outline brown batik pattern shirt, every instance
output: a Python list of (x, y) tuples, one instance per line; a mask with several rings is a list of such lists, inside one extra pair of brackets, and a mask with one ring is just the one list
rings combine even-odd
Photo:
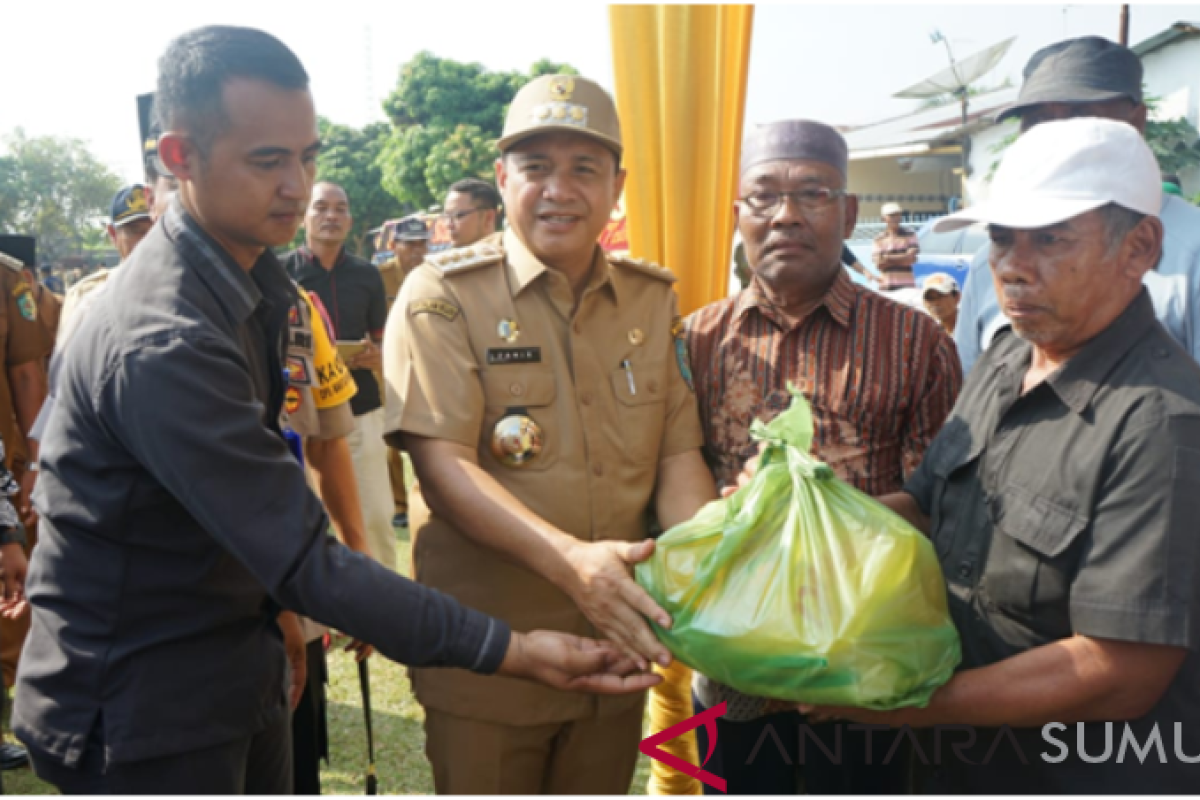
[[(757, 281), (732, 298), (716, 302), (692, 314), (686, 322), (688, 348), (705, 438), (705, 456), (720, 486), (731, 485), (758, 447), (748, 434), (754, 419), (769, 421), (790, 405), (789, 382), (795, 385), (812, 405), (814, 425), (813, 455), (831, 466), (839, 478), (873, 497), (901, 490), (906, 476), (913, 473), (953, 406), (962, 385), (961, 368), (952, 341), (929, 316), (852, 283), (842, 270), (820, 305), (792, 326), (762, 292)], [(744, 696), (702, 679), (697, 687), (704, 702), (730, 700), (728, 718), (751, 718), (762, 713), (766, 702)]]

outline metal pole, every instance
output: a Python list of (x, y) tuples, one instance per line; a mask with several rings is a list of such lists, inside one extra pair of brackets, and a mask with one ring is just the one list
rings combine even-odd
[(1129, 41), (1130, 8), (1129, 4), (1121, 4), (1120, 15), (1119, 44), (1128, 47)]
[(962, 117), (961, 174), (961, 202), (964, 208), (967, 204), (967, 181), (969, 170), (970, 137), (967, 130), (969, 97), (967, 87), (963, 86), (960, 90)]

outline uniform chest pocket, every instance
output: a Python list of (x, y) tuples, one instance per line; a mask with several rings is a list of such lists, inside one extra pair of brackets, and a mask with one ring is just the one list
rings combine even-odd
[(667, 390), (666, 361), (635, 361), (611, 371), (610, 381), (616, 401), (617, 422), (624, 456), (632, 462), (641, 464), (657, 461), (665, 423)]
[[(932, 495), (929, 509), (933, 542), (940, 557), (944, 562), (954, 548), (955, 535), (964, 535), (956, 529), (962, 525), (968, 525), (973, 517), (970, 509), (965, 506), (973, 500), (968, 487), (969, 475), (963, 470), (979, 457), (979, 448), (975, 447), (969, 430), (959, 421), (952, 419), (939, 435), (938, 445), (926, 454), (933, 479)], [(961, 524), (957, 527), (949, 524), (951, 520)]]
[(1080, 547), (1076, 546), (1089, 523), (1089, 518), (1056, 498), (1010, 483), (987, 502), (993, 535), (981, 586), (985, 601), (1019, 617), (1047, 635), (1069, 635), (1071, 631), (1069, 615), (1070, 586), (1077, 568)]
[[(482, 375), (485, 403), (484, 417), (479, 445), (480, 457), (509, 468), (525, 471), (541, 471), (555, 465), (562, 449), (562, 428), (556, 414), (557, 384), (554, 372), (527, 370), (510, 367), (501, 367), (483, 371)], [(513, 455), (527, 451), (534, 447), (538, 449), (537, 454), (529, 454), (517, 465), (503, 459), (497, 452)], [(515, 426), (513, 418), (526, 418), (528, 423)]]

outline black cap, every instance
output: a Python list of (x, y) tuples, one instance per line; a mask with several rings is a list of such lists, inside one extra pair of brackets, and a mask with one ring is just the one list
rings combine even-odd
[(423, 220), (415, 216), (411, 216), (400, 219), (395, 228), (393, 236), (393, 241), (414, 241), (427, 240), (431, 237), (428, 228)]
[(1004, 109), (997, 117), (998, 122), (1021, 114), (1026, 108), (1045, 103), (1090, 103), (1126, 98), (1137, 104), (1143, 103), (1142, 87), (1143, 65), (1133, 50), (1100, 37), (1090, 36), (1055, 43), (1040, 50), (1032, 56), (1024, 71), (1024, 80), (1016, 103)]
[(15, 258), (24, 265), (31, 268), (36, 264), (36, 239), (32, 236), (8, 234), (2, 234), (0, 238), (0, 252)]

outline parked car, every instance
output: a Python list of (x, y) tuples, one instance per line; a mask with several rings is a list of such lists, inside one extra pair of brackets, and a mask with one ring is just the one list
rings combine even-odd
[(913, 267), (914, 278), (919, 288), (925, 277), (937, 272), (947, 273), (957, 281), (960, 287), (964, 286), (972, 259), (978, 250), (989, 241), (986, 226), (981, 223), (952, 232), (937, 233), (932, 230), (935, 220), (928, 220), (917, 231), (920, 250), (917, 261)]

